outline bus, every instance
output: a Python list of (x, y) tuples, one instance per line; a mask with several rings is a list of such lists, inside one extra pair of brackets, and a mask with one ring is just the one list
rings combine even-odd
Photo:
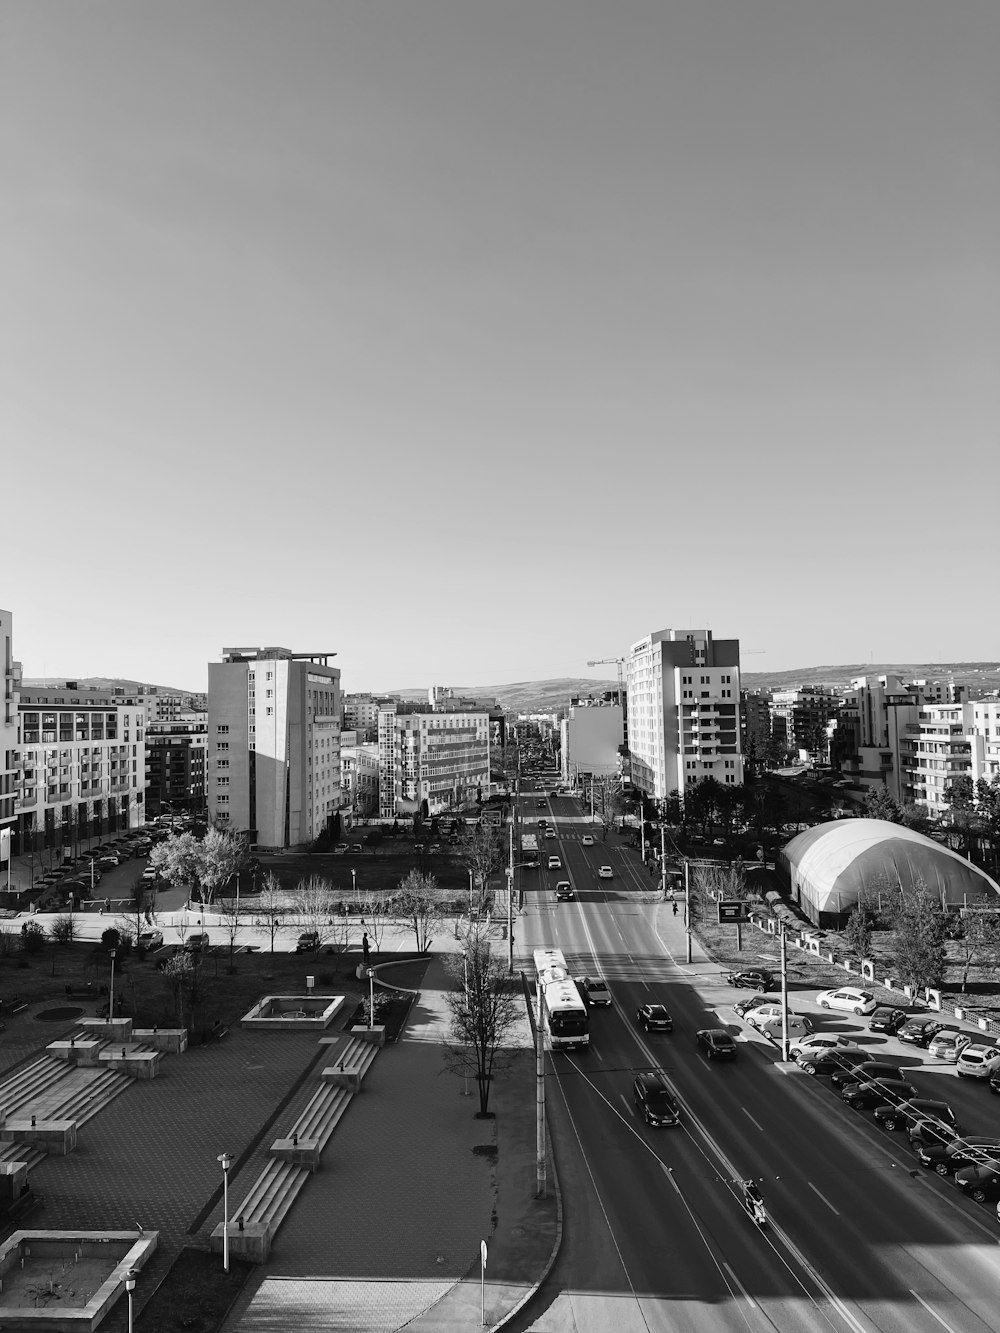
[(539, 862), (539, 853), (537, 835), (530, 833), (524, 833), (521, 837), (521, 864), (526, 867), (537, 867)]
[(588, 1047), (590, 1042), (588, 1011), (570, 975), (563, 954), (558, 949), (537, 949), (533, 952), (537, 989), (542, 1001), (542, 1020), (549, 1035), (551, 1048), (565, 1050)]

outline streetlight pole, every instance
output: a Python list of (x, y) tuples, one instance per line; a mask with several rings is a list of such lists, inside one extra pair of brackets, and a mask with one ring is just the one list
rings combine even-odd
[(108, 1016), (110, 1022), (114, 1017), (114, 982), (116, 951), (115, 947), (109, 950), (111, 966), (109, 997), (109, 1011)]
[(127, 1315), (127, 1323), (128, 1333), (133, 1333), (133, 1294), (136, 1283), (137, 1272), (134, 1268), (130, 1268), (125, 1274), (124, 1281), (125, 1288), (127, 1295), (127, 1302), (128, 1306)]
[(374, 1028), (374, 981), (376, 973), (374, 968), (369, 968), (367, 974), (369, 980), (370, 992), (369, 1027)]
[(223, 1242), (223, 1261), (224, 1271), (228, 1273), (229, 1269), (228, 1208), (228, 1175), (233, 1159), (231, 1153), (225, 1152), (218, 1155), (217, 1160), (222, 1167), (224, 1191)]

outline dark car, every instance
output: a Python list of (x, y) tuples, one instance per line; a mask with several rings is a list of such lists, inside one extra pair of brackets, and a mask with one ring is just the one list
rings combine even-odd
[(834, 1072), (831, 1076), (831, 1084), (840, 1091), (848, 1082), (867, 1082), (883, 1078), (899, 1080), (903, 1077), (899, 1067), (883, 1062), (870, 1059), (856, 1065), (851, 1071)]
[(966, 1194), (977, 1202), (985, 1202), (990, 1198), (1000, 1197), (1000, 1162), (965, 1165), (955, 1171), (954, 1178), (955, 1184)]
[(922, 1120), (936, 1121), (947, 1127), (955, 1134), (957, 1133), (957, 1120), (949, 1104), (942, 1101), (920, 1098), (915, 1098), (900, 1104), (894, 1103), (876, 1106), (874, 1113), (875, 1120), (889, 1132), (898, 1129), (908, 1132), (913, 1125)]
[(637, 1075), (633, 1082), (633, 1097), (636, 1105), (640, 1107), (647, 1124), (654, 1126), (673, 1126), (679, 1123), (680, 1113), (678, 1104), (663, 1075), (656, 1072), (645, 1072)]
[(916, 1151), (916, 1156), (924, 1166), (943, 1176), (949, 1175), (960, 1168), (967, 1165), (1000, 1160), (1000, 1139), (988, 1136), (970, 1136), (964, 1135), (946, 1144), (938, 1146), (922, 1144)]
[(730, 1033), (724, 1029), (704, 1029), (696, 1032), (696, 1042), (699, 1050), (703, 1051), (709, 1060), (718, 1059), (736, 1059), (738, 1055), (738, 1049), (736, 1041)]
[(650, 1003), (639, 1006), (636, 1012), (636, 1020), (638, 1024), (644, 1027), (647, 1032), (654, 1031), (673, 1031), (673, 1020), (671, 1015), (665, 1007), (660, 1004)]
[(574, 981), (586, 1005), (591, 1006), (610, 1007), (612, 1003), (611, 993), (604, 981), (598, 978), (592, 978), (588, 976), (578, 976)]
[(751, 989), (762, 992), (772, 989), (775, 985), (775, 977), (767, 968), (750, 968), (741, 971), (729, 974), (726, 979), (730, 985), (735, 987)]
[(886, 1103), (900, 1103), (916, 1096), (917, 1090), (903, 1079), (897, 1078), (877, 1078), (860, 1082), (849, 1082), (842, 1087), (841, 1094), (845, 1103), (853, 1109), (860, 1110), (869, 1107), (880, 1106)]
[(209, 936), (207, 932), (197, 932), (187, 936), (182, 947), (187, 951), (197, 953), (209, 947)]
[(871, 1014), (868, 1021), (869, 1031), (896, 1033), (909, 1018), (905, 1010), (890, 1006), (880, 1005)]
[(301, 932), (297, 940), (295, 948), (296, 953), (315, 950), (319, 945), (319, 931), (311, 930)]
[(844, 1050), (827, 1048), (803, 1053), (797, 1060), (798, 1068), (812, 1076), (832, 1076), (838, 1073), (844, 1073), (849, 1080), (851, 1071), (862, 1064), (868, 1063), (868, 1052)]
[(908, 1019), (898, 1030), (896, 1035), (900, 1041), (923, 1047), (927, 1045), (933, 1037), (945, 1024), (941, 1019), (920, 1016)]
[(758, 992), (746, 997), (742, 997), (733, 1003), (733, 1010), (741, 1017), (745, 1017), (749, 1011), (759, 1006), (770, 1003), (776, 1003), (780, 1002), (779, 996), (768, 995), (762, 992)]

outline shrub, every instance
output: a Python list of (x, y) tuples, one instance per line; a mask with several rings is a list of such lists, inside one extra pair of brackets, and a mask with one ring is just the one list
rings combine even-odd
[(29, 954), (38, 953), (44, 946), (46, 935), (44, 928), (38, 923), (34, 921), (26, 922), (26, 928), (22, 929), (21, 935), (22, 949)]

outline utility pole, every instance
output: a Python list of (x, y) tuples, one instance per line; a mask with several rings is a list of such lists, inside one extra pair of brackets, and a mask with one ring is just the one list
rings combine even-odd
[(685, 856), (684, 864), (685, 913), (684, 917), (686, 936), (686, 961), (689, 965), (692, 961), (692, 936), (690, 916), (690, 869), (688, 860)]
[(540, 981), (536, 980), (538, 1003), (538, 1016), (535, 1035), (536, 1039), (536, 1197), (545, 1197), (547, 1182), (545, 1119), (544, 1040), (544, 1012), (545, 1006), (543, 989)]
[(661, 845), (660, 851), (661, 855), (661, 891), (665, 900), (666, 894), (666, 874), (665, 851), (665, 827), (661, 821), (660, 833), (661, 837), (660, 841)]
[(782, 1031), (782, 1061), (787, 1063), (789, 1042), (788, 1035), (788, 1006), (787, 983), (787, 958), (784, 922), (779, 919), (780, 961), (781, 977)]

